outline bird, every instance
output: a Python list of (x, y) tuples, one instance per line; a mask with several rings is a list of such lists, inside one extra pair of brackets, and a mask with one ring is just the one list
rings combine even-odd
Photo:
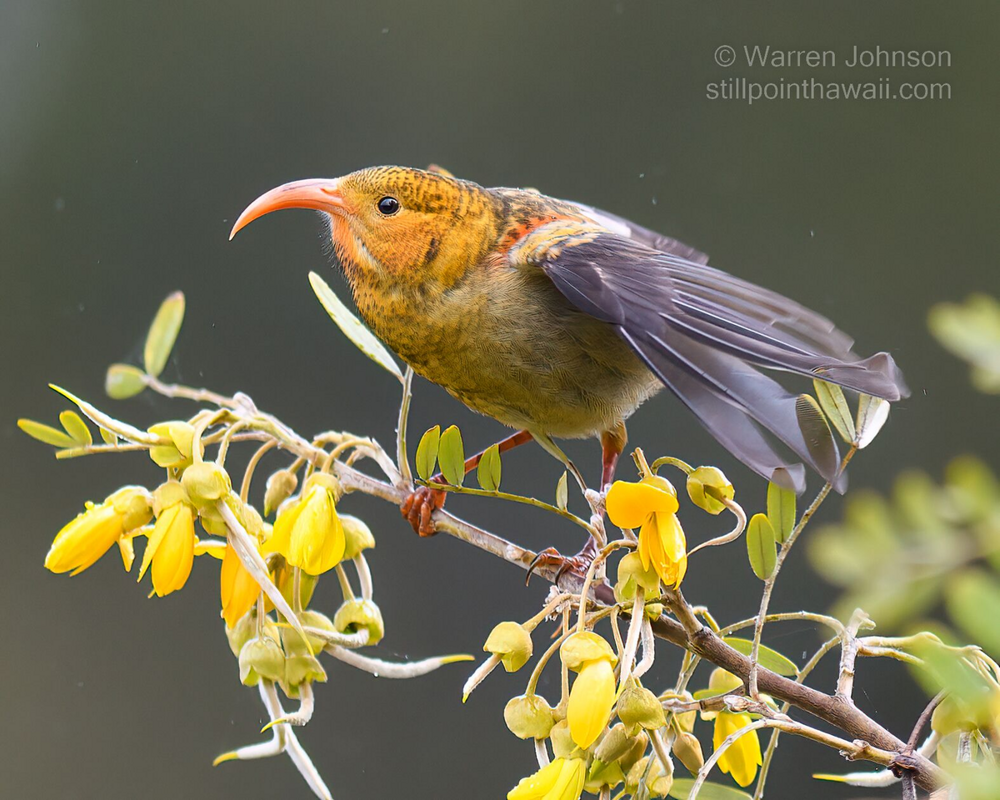
[[(412, 369), (468, 406), (516, 431), (498, 443), (501, 453), (533, 439), (559, 457), (555, 439), (599, 438), (602, 448), (601, 489), (609, 487), (627, 440), (626, 421), (642, 403), (665, 386), (732, 455), (766, 479), (801, 494), (805, 486), (805, 464), (829, 482), (842, 481), (838, 448), (814, 408), (767, 373), (777, 371), (817, 379), (894, 403), (909, 394), (901, 372), (887, 351), (863, 359), (852, 351), (853, 340), (823, 316), (790, 299), (708, 265), (708, 257), (696, 249), (616, 215), (582, 203), (556, 199), (533, 189), (487, 188), (442, 169), (382, 166), (362, 169), (338, 178), (297, 180), (269, 190), (252, 202), (236, 220), (229, 239), (253, 220), (279, 209), (302, 208), (320, 211), (334, 252), (363, 321)], [(434, 535), (433, 512), (444, 505), (444, 491), (420, 486), (404, 500), (400, 510), (420, 536)], [(596, 552), (592, 542), (565, 564), (579, 566)], [(481, 453), (466, 461), (466, 471), (476, 467)]]

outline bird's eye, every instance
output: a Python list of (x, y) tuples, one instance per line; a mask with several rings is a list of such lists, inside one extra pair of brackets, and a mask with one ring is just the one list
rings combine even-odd
[(377, 206), (379, 212), (386, 216), (390, 216), (398, 212), (401, 206), (398, 200), (391, 196), (385, 196), (378, 201)]

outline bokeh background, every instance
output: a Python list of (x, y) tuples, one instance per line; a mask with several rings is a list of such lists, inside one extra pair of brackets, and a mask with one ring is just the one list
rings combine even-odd
[[(214, 755), (257, 739), (263, 712), (254, 690), (241, 687), (218, 619), (216, 563), (199, 563), (186, 590), (165, 600), (147, 600), (112, 555), (75, 580), (46, 573), (41, 564), (53, 534), (89, 499), (99, 499), (124, 482), (156, 483), (161, 474), (142, 456), (56, 461), (14, 427), (19, 415), (51, 421), (65, 404), (45, 387), (51, 380), (100, 401), (106, 363), (138, 358), (146, 326), (162, 297), (177, 288), (188, 294), (188, 318), (165, 377), (229, 392), (243, 390), (303, 433), (345, 428), (392, 442), (398, 386), (343, 339), (311, 295), (305, 274), (319, 269), (342, 294), (345, 287), (324, 257), (318, 220), (304, 212), (272, 216), (227, 242), (232, 219), (259, 192), (292, 178), (338, 175), (373, 163), (440, 164), (487, 185), (524, 185), (605, 207), (700, 247), (722, 268), (783, 291), (835, 319), (857, 338), (860, 352), (891, 349), (906, 372), (914, 396), (897, 406), (881, 439), (851, 467), (852, 485), (885, 488), (905, 465), (937, 473), (950, 455), (970, 450), (997, 462), (996, 402), (969, 389), (965, 368), (926, 334), (926, 310), (935, 301), (1000, 289), (996, 261), (998, 82), (996, 43), (1000, 9), (995, 2), (525, 2), (63, 2), (7, 0), (0, 5), (0, 448), (4, 612), (0, 622), (0, 762), (5, 796), (20, 798), (308, 797), (287, 759), (210, 767)], [(507, 733), (500, 715), (506, 698), (521, 691), (525, 676), (496, 676), (461, 706), (462, 665), (413, 682), (389, 682), (333, 665), (314, 720), (301, 737), (338, 798), (499, 797), (535, 764), (530, 748)], [(444, 537), (420, 542), (390, 506), (353, 496), (346, 504), (370, 523), (379, 541), (371, 560), (388, 629), (383, 656), (412, 657), (477, 650), (495, 621), (529, 616), (546, 591), (540, 582), (525, 590), (521, 572)], [(760, 79), (947, 81), (950, 102), (791, 101), (749, 104), (706, 99), (706, 83), (739, 76)], [(724, 70), (712, 58), (722, 44), (835, 49), (843, 58), (853, 46), (949, 49), (953, 66), (938, 70)], [(642, 408), (630, 425), (632, 440), (648, 450), (724, 467), (750, 510), (763, 506), (764, 485), (729, 457), (669, 399), (661, 396)], [(752, 614), (760, 592), (739, 545), (695, 558), (684, 591), (727, 622)], [(898, 665), (863, 663), (857, 701), (881, 723), (908, 733), (923, 697)], [(538, 514), (457, 497), (449, 507), (531, 547), (577, 547), (577, 531)], [(813, 783), (809, 773), (844, 769), (835, 753), (784, 738), (768, 796), (846, 797), (850, 791)], [(503, 433), (422, 380), (417, 383), (412, 428), (458, 422), (470, 449), (485, 446)], [(814, 576), (800, 551), (778, 585), (774, 609), (826, 608), (836, 594)], [(535, 448), (505, 458), (506, 487), (550, 495), (560, 469)], [(138, 425), (193, 412), (191, 406), (144, 395), (113, 409)], [(809, 625), (772, 628), (767, 641), (796, 659), (820, 641)], [(717, 533), (714, 519), (688, 514), (691, 539)], [(592, 475), (598, 462), (595, 443), (570, 448)], [(318, 607), (335, 608), (337, 586), (320, 585)], [(665, 679), (678, 657), (664, 647), (655, 671)], [(817, 672), (817, 685), (833, 688), (830, 669)], [(821, 512), (836, 520), (839, 498)]]

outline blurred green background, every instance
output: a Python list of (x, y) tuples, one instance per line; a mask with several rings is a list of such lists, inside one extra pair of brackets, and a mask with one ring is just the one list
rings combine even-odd
[[(241, 687), (218, 618), (217, 565), (201, 562), (184, 592), (156, 602), (124, 575), (114, 554), (75, 580), (46, 573), (41, 564), (53, 534), (90, 499), (100, 499), (123, 482), (157, 483), (161, 474), (145, 457), (90, 458), (61, 463), (14, 428), (19, 415), (50, 421), (65, 404), (45, 387), (50, 380), (100, 402), (106, 363), (138, 358), (146, 327), (161, 298), (176, 288), (188, 296), (188, 318), (165, 377), (228, 392), (241, 390), (305, 434), (335, 427), (393, 440), (398, 387), (338, 333), (310, 293), (305, 274), (318, 269), (343, 294), (343, 283), (327, 265), (318, 220), (305, 213), (271, 216), (227, 243), (232, 220), (259, 192), (292, 178), (339, 175), (366, 165), (437, 163), (486, 185), (526, 185), (610, 209), (707, 251), (715, 265), (788, 294), (831, 317), (857, 338), (860, 353), (891, 349), (906, 373), (914, 396), (897, 406), (880, 440), (851, 466), (851, 484), (884, 490), (905, 466), (939, 473), (951, 454), (976, 452), (997, 466), (996, 400), (971, 391), (966, 369), (925, 332), (928, 306), (978, 289), (1000, 293), (996, 255), (998, 90), (996, 2), (562, 2), (442, 3), (420, 2), (7, 2), (0, 5), (0, 330), (2, 341), (0, 490), (4, 562), (0, 663), (4, 718), (0, 742), (4, 796), (26, 798), (308, 797), (287, 759), (210, 767), (214, 755), (256, 739), (263, 712), (254, 690)], [(303, 740), (337, 798), (499, 797), (534, 765), (534, 755), (503, 726), (502, 707), (527, 677), (497, 675), (461, 706), (462, 665), (414, 682), (389, 682), (334, 665)], [(546, 590), (506, 565), (445, 538), (419, 541), (390, 506), (353, 496), (346, 505), (370, 523), (380, 544), (370, 559), (388, 630), (382, 654), (400, 657), (478, 650), (495, 621), (529, 616)], [(727, 79), (948, 81), (951, 101), (782, 101), (752, 104), (706, 100), (706, 83)], [(722, 45), (833, 49), (845, 58), (853, 46), (950, 50), (948, 69), (792, 70), (717, 66), (712, 54)], [(640, 410), (629, 427), (635, 445), (726, 469), (751, 512), (763, 506), (764, 484), (726, 455), (671, 399), (659, 397)], [(740, 545), (693, 558), (684, 591), (726, 623), (753, 613), (760, 593)], [(863, 662), (857, 702), (883, 724), (908, 734), (923, 697), (898, 665)], [(455, 497), (448, 507), (532, 547), (576, 548), (578, 531), (533, 512)], [(808, 774), (846, 769), (835, 753), (785, 737), (769, 787), (769, 797), (846, 797), (851, 791), (814, 783)], [(418, 380), (412, 427), (459, 423), (470, 450), (486, 446), (504, 431)], [(812, 574), (802, 550), (778, 584), (773, 609), (827, 608), (837, 593)], [(505, 459), (505, 488), (550, 494), (561, 470), (538, 449), (526, 448)], [(192, 412), (145, 394), (113, 409), (139, 425)], [(789, 625), (769, 631), (767, 642), (797, 660), (819, 642), (812, 627)], [(597, 445), (583, 442), (570, 453), (596, 478)], [(689, 515), (688, 534), (695, 542), (719, 532), (704, 516)], [(664, 646), (653, 674), (666, 679), (679, 657)], [(316, 606), (335, 608), (337, 586), (320, 585)], [(832, 690), (830, 664), (815, 684)], [(820, 516), (839, 518), (838, 498)]]

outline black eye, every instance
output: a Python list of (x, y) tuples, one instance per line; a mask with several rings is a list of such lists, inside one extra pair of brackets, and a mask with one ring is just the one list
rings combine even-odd
[(385, 196), (378, 201), (377, 206), (380, 213), (386, 216), (390, 216), (396, 213), (400, 210), (400, 204), (398, 200), (391, 196)]

